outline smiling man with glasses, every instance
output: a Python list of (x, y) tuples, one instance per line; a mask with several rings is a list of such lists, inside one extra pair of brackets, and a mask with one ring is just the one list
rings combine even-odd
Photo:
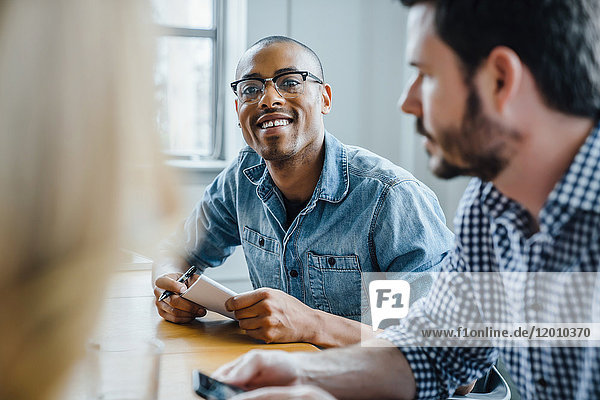
[[(220, 265), (239, 244), (243, 247), (254, 290), (229, 299), (227, 304), (249, 336), (269, 342), (288, 342), (305, 341), (328, 348), (360, 342), (361, 332), (372, 335), (371, 328), (361, 324), (361, 296), (365, 295), (363, 272), (387, 272), (399, 274), (417, 272), (412, 289), (417, 299), (430, 287), (429, 271), (439, 264), (450, 247), (453, 239), (435, 195), (412, 175), (388, 161), (363, 149), (342, 144), (324, 128), (323, 116), (331, 110), (332, 89), (325, 81), (319, 58), (310, 48), (290, 38), (275, 36), (262, 39), (251, 47), (240, 60), (231, 86), (237, 97), (235, 104), (243, 137), (248, 145), (208, 188), (192, 214), (165, 247), (164, 258), (155, 264), (155, 294), (157, 299), (165, 289), (181, 293), (185, 285), (175, 281), (192, 264), (202, 270)], [(156, 303), (160, 316), (172, 322), (185, 323), (205, 314), (204, 309), (174, 294)]]

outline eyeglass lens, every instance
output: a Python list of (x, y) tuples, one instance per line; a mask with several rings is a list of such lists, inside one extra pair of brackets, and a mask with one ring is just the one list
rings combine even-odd
[[(288, 98), (295, 97), (303, 93), (304, 87), (304, 79), (300, 73), (290, 73), (288, 74), (280, 75), (273, 81), (276, 89), (281, 96)], [(261, 81), (257, 79), (248, 79), (238, 84), (237, 89), (237, 94), (242, 102), (251, 102), (256, 101), (263, 95), (265, 88), (265, 84)]]

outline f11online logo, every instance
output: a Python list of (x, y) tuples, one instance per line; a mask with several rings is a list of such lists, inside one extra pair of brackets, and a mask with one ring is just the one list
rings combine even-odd
[(400, 319), (406, 317), (409, 311), (410, 285), (406, 280), (375, 280), (370, 282), (369, 287), (369, 293), (373, 332), (378, 329), (382, 321), (389, 319)]

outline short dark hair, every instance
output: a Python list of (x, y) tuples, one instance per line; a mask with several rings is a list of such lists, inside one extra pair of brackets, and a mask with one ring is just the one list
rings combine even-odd
[(250, 48), (257, 46), (267, 46), (274, 43), (293, 43), (297, 45), (306, 50), (308, 54), (312, 57), (318, 69), (316, 72), (316, 74), (320, 79), (324, 81), (324, 74), (322, 65), (321, 61), (315, 52), (311, 48), (295, 39), (285, 36), (278, 35), (274, 35), (263, 38), (254, 43)]
[(600, 1), (596, 0), (400, 0), (406, 7), (429, 1), (436, 8), (435, 27), (440, 38), (455, 51), (462, 61), (467, 79), (470, 78), (495, 46), (505, 46), (514, 50), (532, 73), (538, 87), (548, 106), (567, 114), (600, 119)]

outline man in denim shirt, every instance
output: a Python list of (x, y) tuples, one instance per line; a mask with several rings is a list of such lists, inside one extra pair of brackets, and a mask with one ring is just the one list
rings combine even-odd
[[(370, 333), (370, 328), (359, 323), (361, 312), (361, 295), (365, 290), (361, 272), (416, 272), (427, 271), (439, 264), (452, 244), (453, 236), (445, 225), (445, 218), (433, 192), (404, 170), (364, 149), (344, 145), (324, 129), (323, 115), (329, 113), (331, 105), (331, 87), (324, 83), (321, 64), (314, 52), (302, 44), (286, 37), (268, 37), (254, 44), (240, 60), (232, 87), (237, 96), (236, 107), (243, 135), (248, 147), (241, 150), (236, 160), (214, 180), (182, 228), (169, 242), (165, 257), (155, 265), (155, 294), (157, 299), (165, 289), (180, 293), (186, 286), (175, 281), (191, 264), (202, 269), (219, 266), (239, 244), (243, 246), (254, 290), (231, 299), (226, 304), (249, 335), (267, 342), (307, 341), (327, 348), (359, 342), (362, 331)], [(182, 324), (206, 313), (204, 309), (175, 295), (156, 303), (160, 316), (170, 321)]]

